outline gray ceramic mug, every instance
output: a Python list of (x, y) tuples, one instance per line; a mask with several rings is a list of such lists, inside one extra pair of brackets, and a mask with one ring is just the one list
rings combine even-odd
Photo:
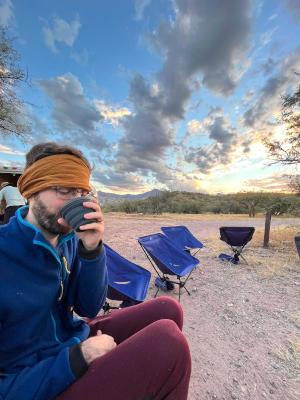
[(92, 223), (98, 221), (95, 219), (85, 219), (84, 214), (91, 212), (95, 212), (95, 210), (91, 208), (84, 207), (82, 202), (92, 202), (92, 199), (89, 197), (76, 197), (66, 202), (60, 210), (60, 214), (75, 231), (80, 232), (79, 226)]

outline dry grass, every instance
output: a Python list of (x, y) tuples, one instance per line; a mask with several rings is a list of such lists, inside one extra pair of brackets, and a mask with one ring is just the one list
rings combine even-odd
[[(107, 212), (104, 214), (111, 217), (120, 218), (129, 218), (136, 219), (141, 218), (151, 220), (155, 219), (156, 220), (194, 220), (205, 221), (216, 220), (214, 221), (223, 220), (244, 220), (248, 217), (243, 214), (212, 214), (208, 213), (204, 214), (178, 214), (170, 213), (154, 214), (150, 214), (136, 213), (128, 214), (121, 212)], [(264, 215), (258, 214), (256, 218), (264, 218)]]
[(289, 340), (286, 346), (282, 346), (279, 350), (275, 352), (275, 355), (282, 361), (289, 364), (294, 370), (299, 370), (300, 372), (300, 339), (296, 338), (294, 341)]
[(300, 313), (296, 314), (292, 314), (291, 313), (287, 314), (287, 316), (289, 319), (289, 320), (293, 321), (300, 329)]
[[(171, 213), (153, 214), (149, 214), (137, 213), (127, 214), (123, 212), (105, 212), (105, 215), (115, 218), (129, 218), (136, 219), (140, 218), (150, 220), (188, 220), (211, 221), (242, 220), (246, 220), (248, 217), (250, 222), (253, 219), (244, 214), (215, 214), (211, 213), (199, 214), (179, 214)], [(265, 219), (265, 214), (256, 214), (255, 219)], [(273, 218), (280, 219), (286, 219), (286, 217), (281, 216), (273, 217)]]
[[(263, 279), (268, 279), (275, 275), (281, 275), (283, 276), (293, 271), (300, 272), (300, 263), (297, 251), (294, 242), (294, 238), (299, 230), (299, 226), (294, 226), (284, 227), (278, 226), (276, 227), (271, 227), (270, 236), (269, 248), (265, 249), (263, 246), (264, 228), (257, 228), (251, 242), (246, 247), (243, 253), (248, 263), (248, 267), (254, 271)], [(210, 245), (217, 256), (222, 252), (229, 254), (227, 251), (228, 248), (225, 243), (220, 241), (218, 236), (214, 236), (210, 238)]]
[(298, 400), (300, 397), (299, 384), (300, 362), (300, 339), (296, 338), (295, 340), (289, 340), (286, 345), (282, 345), (279, 350), (278, 350), (273, 353), (279, 360), (285, 364), (292, 370), (293, 370), (296, 376), (291, 382), (290, 387), (288, 391), (287, 398), (294, 400)]

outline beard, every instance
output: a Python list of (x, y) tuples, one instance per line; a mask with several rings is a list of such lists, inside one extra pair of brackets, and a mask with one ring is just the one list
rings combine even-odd
[(40, 199), (38, 195), (35, 197), (35, 201), (32, 207), (32, 211), (35, 218), (40, 227), (46, 231), (53, 235), (59, 235), (69, 233), (70, 229), (59, 224), (57, 221), (61, 216), (59, 210), (55, 213), (50, 212), (47, 208), (45, 204)]

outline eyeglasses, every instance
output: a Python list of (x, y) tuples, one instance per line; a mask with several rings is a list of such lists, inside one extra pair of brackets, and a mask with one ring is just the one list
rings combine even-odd
[(64, 200), (68, 200), (78, 196), (79, 194), (80, 196), (81, 197), (86, 196), (90, 194), (90, 192), (86, 190), (82, 189), (75, 188), (59, 187), (51, 187), (51, 189), (53, 189), (55, 191), (58, 198)]

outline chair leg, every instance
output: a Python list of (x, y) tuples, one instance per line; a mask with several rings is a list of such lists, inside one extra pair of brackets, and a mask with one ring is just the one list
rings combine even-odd
[(183, 287), (186, 291), (188, 294), (189, 295), (191, 295), (187, 288), (186, 289), (185, 284)]
[(155, 299), (158, 293), (160, 288), (158, 287), (156, 292), (154, 296)]
[(121, 308), (118, 306), (119, 307), (112, 306), (108, 303), (110, 302), (105, 301), (104, 306), (103, 304), (102, 310), (104, 311), (104, 315), (105, 314), (111, 310), (115, 310)]
[(239, 254), (239, 255), (244, 261), (248, 266), (248, 263), (246, 259), (244, 258), (242, 254)]

